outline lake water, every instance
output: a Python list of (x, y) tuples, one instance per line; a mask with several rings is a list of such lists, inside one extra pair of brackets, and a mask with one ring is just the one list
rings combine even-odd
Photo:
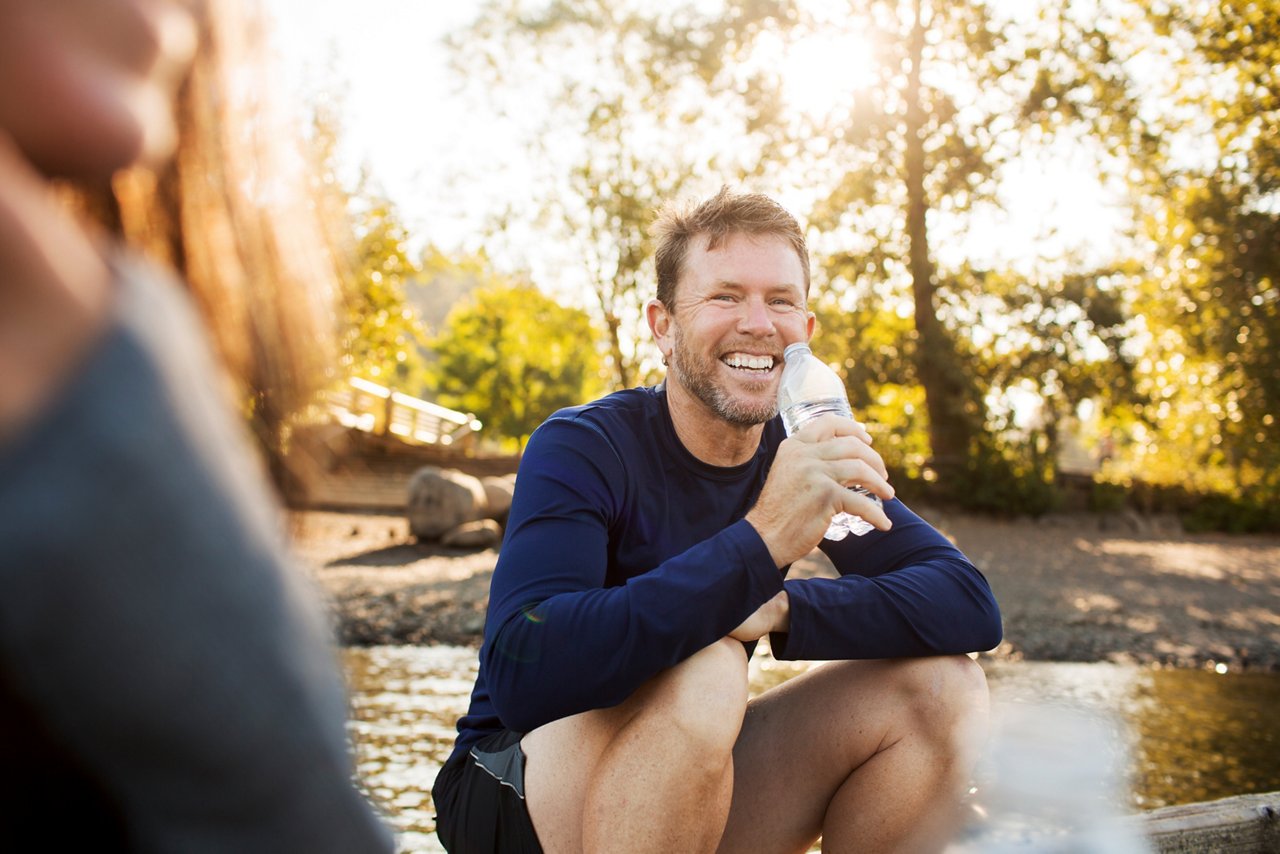
[[(1015, 663), (985, 661), (996, 720), (1011, 723), (997, 727), (997, 738), (1013, 739), (1019, 731), (1012, 723), (1031, 721), (1037, 748), (1055, 745), (1054, 736), (1073, 735), (1057, 754), (1041, 753), (1037, 775), (1061, 792), (1076, 784), (1066, 776), (1054, 785), (1054, 768), (1074, 765), (1077, 772), (1103, 774), (1115, 766), (1117, 786), (1133, 811), (1249, 793), (1280, 790), (1280, 735), (1273, 723), (1280, 704), (1280, 674), (1148, 669), (1117, 664)], [(352, 728), (357, 747), (359, 774), (396, 829), (401, 852), (439, 852), (430, 793), (438, 769), (451, 750), (455, 721), (465, 710), (476, 667), (475, 650), (454, 647), (387, 646), (344, 650), (354, 709)], [(779, 662), (759, 652), (752, 661), (752, 690), (761, 691), (802, 671), (808, 665)], [(1060, 718), (1055, 710), (1071, 713)]]

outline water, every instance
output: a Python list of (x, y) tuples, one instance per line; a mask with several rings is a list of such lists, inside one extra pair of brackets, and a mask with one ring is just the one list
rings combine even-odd
[[(789, 437), (816, 417), (830, 413), (853, 419), (851, 408), (845, 397), (830, 397), (792, 404), (781, 411), (786, 433)], [(859, 516), (842, 512), (834, 515), (824, 538), (838, 542), (851, 533), (857, 536), (862, 536), (875, 528)], [(849, 487), (855, 492), (871, 499), (878, 505), (883, 506), (882, 500), (861, 486)]]
[(387, 646), (344, 649), (345, 668), (352, 697), (352, 737), (356, 744), (358, 777), (397, 833), (400, 852), (444, 852), (435, 836), (434, 808), (430, 794), (437, 773), (452, 749), (456, 720), (465, 712), (477, 667), (475, 649), (440, 646)]
[[(1280, 735), (1272, 723), (1280, 700), (1280, 674), (1148, 669), (1118, 664), (1012, 663), (984, 661), (997, 718), (1051, 706), (1092, 722), (1085, 730), (1106, 733), (1099, 741), (1088, 735), (1071, 740), (1083, 752), (1115, 752), (1109, 738), (1123, 744), (1122, 788), (1128, 794), (1117, 807), (1133, 811), (1242, 794), (1280, 790)], [(346, 667), (353, 696), (353, 737), (357, 743), (359, 775), (397, 832), (401, 853), (443, 851), (434, 835), (434, 811), (429, 794), (437, 772), (452, 747), (455, 721), (465, 710), (476, 667), (475, 650), (452, 647), (390, 646), (344, 650)], [(806, 670), (808, 663), (779, 662), (757, 652), (751, 667), (753, 693), (758, 693)], [(1060, 735), (1062, 730), (1041, 717), (1035, 720)], [(977, 800), (985, 796), (980, 782)]]

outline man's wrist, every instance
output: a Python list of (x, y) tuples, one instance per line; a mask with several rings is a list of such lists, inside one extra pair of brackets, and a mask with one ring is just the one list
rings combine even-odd
[(789, 633), (790, 629), (790, 610), (789, 595), (785, 589), (778, 594), (775, 600), (777, 609), (771, 630), (771, 632), (785, 633)]
[(783, 560), (774, 542), (777, 536), (770, 530), (768, 525), (757, 517), (753, 519), (753, 513), (749, 512), (745, 517), (745, 521), (751, 526), (766, 548), (776, 568), (780, 569), (791, 561)]

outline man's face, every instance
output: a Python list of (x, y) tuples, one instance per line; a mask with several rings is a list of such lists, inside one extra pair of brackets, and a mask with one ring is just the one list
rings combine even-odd
[(739, 427), (763, 423), (775, 416), (777, 388), (781, 373), (783, 352), (790, 343), (807, 341), (813, 330), (813, 316), (807, 311), (804, 270), (794, 248), (781, 237), (734, 234), (713, 251), (707, 251), (705, 236), (692, 246), (675, 291), (674, 312), (654, 302), (650, 308), (650, 322), (669, 364), (668, 387), (678, 386), (702, 404), (711, 415)]
[(48, 174), (100, 179), (140, 159), (159, 159), (173, 147), (172, 99), (174, 89), (195, 47), (195, 28), (190, 8), (192, 0), (0, 0), (0, 132), (10, 135), (29, 160)]

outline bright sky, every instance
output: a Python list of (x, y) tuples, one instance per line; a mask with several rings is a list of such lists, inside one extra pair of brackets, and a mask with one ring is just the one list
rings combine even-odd
[(470, 22), (477, 0), (370, 0), (356, 5), (346, 0), (265, 0), (275, 19), (275, 38), (289, 89), (310, 99), (319, 91), (337, 92), (343, 106), (342, 154), (350, 178), (367, 166), (375, 187), (395, 201), (416, 240), (451, 246), (468, 243), (477, 230), (479, 210), (465, 198), (475, 193), (467, 178), (483, 173), (483, 163), (502, 152), (501, 142), (457, 93), (458, 82), (447, 67), (447, 50), (439, 41), (449, 32)]
[[(445, 248), (478, 248), (481, 218), (502, 200), (503, 188), (496, 176), (518, 181), (524, 155), (508, 130), (498, 126), (483, 105), (469, 104), (459, 92), (461, 83), (447, 66), (447, 51), (438, 41), (445, 34), (470, 22), (479, 0), (371, 0), (355, 5), (346, 0), (265, 0), (276, 19), (276, 35), (288, 88), (306, 97), (323, 90), (340, 92), (344, 106), (343, 153), (349, 176), (365, 165), (376, 187), (395, 201), (416, 243), (434, 242)], [(982, 220), (962, 238), (937, 240), (937, 250), (942, 261), (958, 253), (987, 260), (1053, 256), (1070, 247), (1096, 254), (1120, 225), (1120, 216), (1108, 209), (1106, 193), (1091, 178), (1088, 162), (1046, 158), (1017, 165), (1002, 192), (1008, 211)], [(844, 45), (817, 43), (799, 53), (812, 59), (791, 69), (799, 90), (820, 98), (834, 58), (860, 55)], [(538, 258), (525, 258), (538, 273)]]

